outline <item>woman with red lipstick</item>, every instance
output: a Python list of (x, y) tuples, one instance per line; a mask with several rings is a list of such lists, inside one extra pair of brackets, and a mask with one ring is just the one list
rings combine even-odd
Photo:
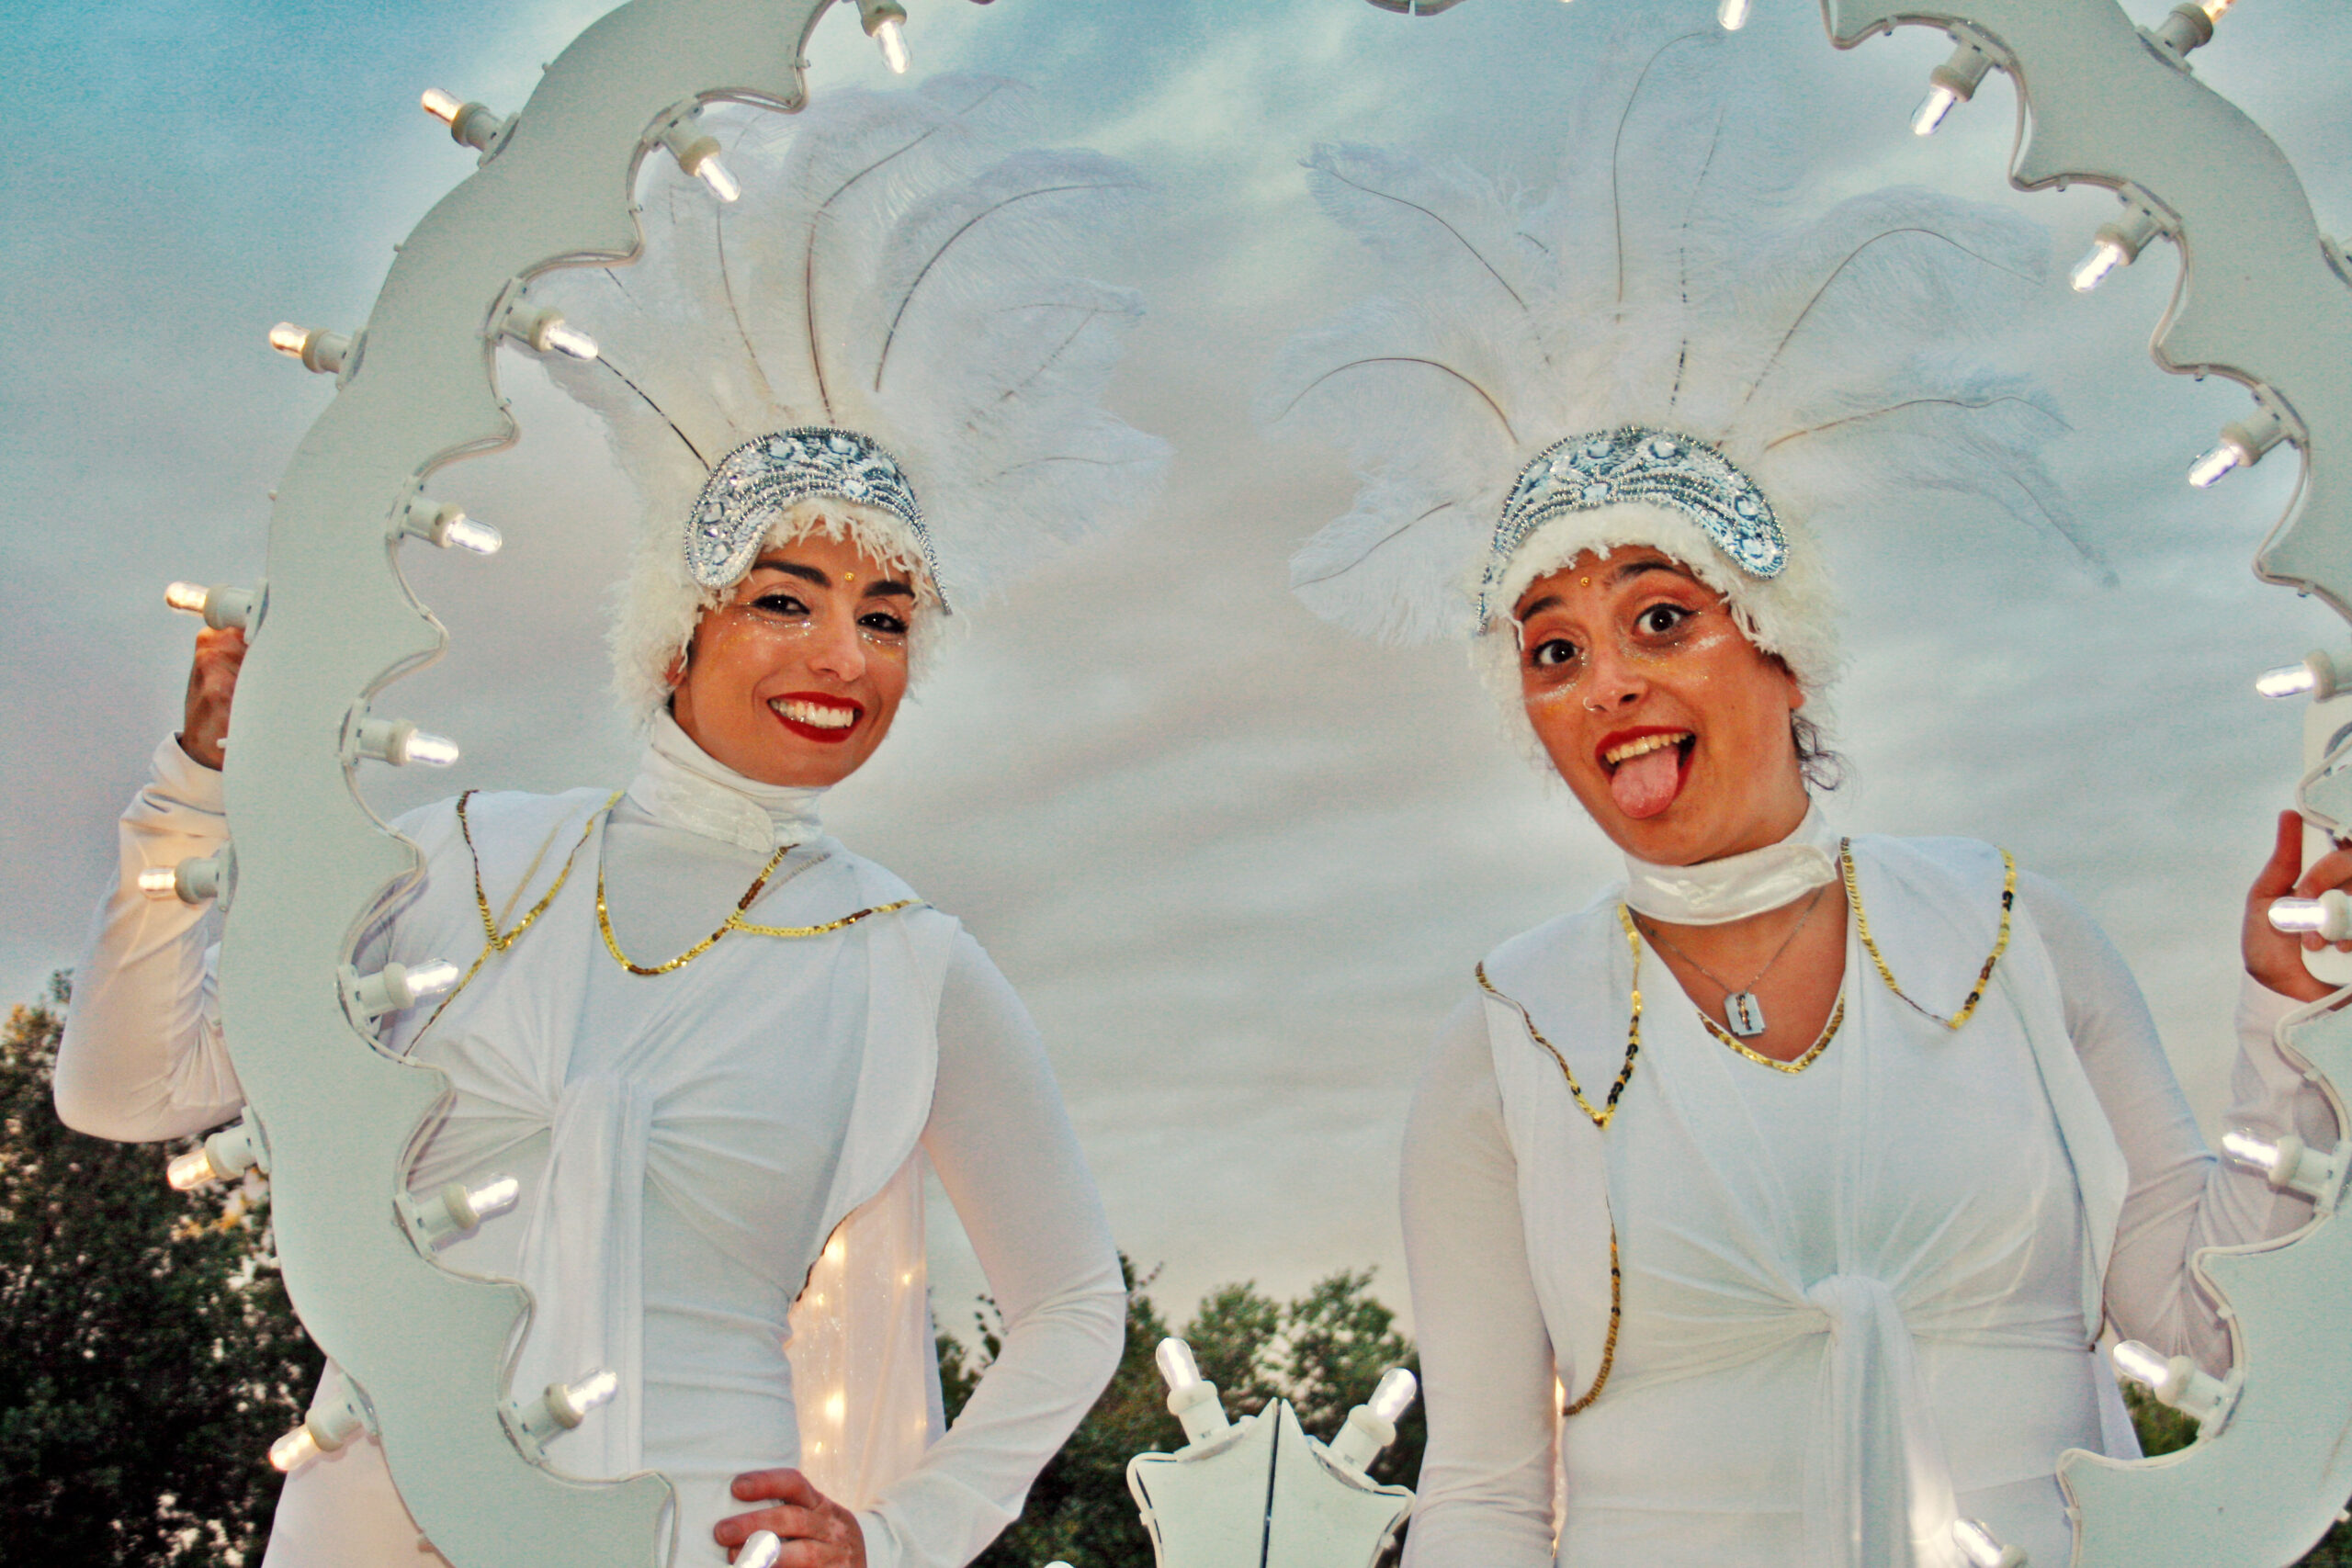
[[(603, 355), (564, 384), (608, 421), (648, 519), (613, 637), (622, 702), (647, 733), (634, 780), (549, 796), (471, 793), (401, 818), (424, 865), (361, 942), (359, 968), (450, 957), (466, 974), (453, 992), (385, 1021), (379, 1044), (447, 1072), (455, 1095), (406, 1175), (415, 1190), (516, 1178), (520, 1205), (442, 1249), (449, 1267), (522, 1280), (536, 1302), (512, 1382), (520, 1391), (610, 1370), (616, 1395), (551, 1451), (557, 1467), (588, 1477), (661, 1470), (676, 1488), (677, 1563), (718, 1565), (749, 1544), (786, 1568), (954, 1568), (984, 1550), (1110, 1376), (1120, 1349), (1125, 1292), (1106, 1224), (1034, 1027), (974, 939), (897, 877), (822, 832), (820, 799), (881, 746), (944, 616), (1056, 543), (1127, 516), (1146, 501), (1164, 451), (1099, 406), (1136, 301), (1061, 270), (1080, 234), (1099, 231), (1134, 176), (1091, 154), (989, 152), (1022, 96), (1007, 84), (947, 78), (909, 96), (832, 95), (801, 114), (732, 120), (725, 154), (744, 192), (729, 209), (672, 167), (649, 172), (645, 255), (632, 268), (558, 273), (532, 287), (597, 339)], [(176, 1137), (234, 1116), (242, 1099), (213, 1002), (199, 910), (140, 897), (136, 871), (220, 843), (220, 766), (242, 638), (203, 634), (183, 728), (123, 822), (124, 872), (84, 965), (57, 1077), (60, 1112), (77, 1127), (122, 1139)], [(428, 1561), (372, 1436), (290, 1475), (268, 1551), (271, 1568), (409, 1568)], [(923, 1275), (922, 1174), (927, 1162), (955, 1203), (1006, 1319), (1001, 1350), (944, 1437)]]
[[(2030, 390), (1956, 360), (1932, 334), (2039, 270), (2046, 243), (2013, 217), (1916, 191), (1874, 191), (1787, 228), (1758, 196), (1784, 179), (1758, 87), (1705, 73), (1724, 41), (1702, 35), (1658, 48), (1637, 82), (1576, 94), (1595, 114), (1547, 200), (1519, 204), (1467, 172), (1374, 149), (1327, 150), (1311, 162), (1318, 200), (1397, 273), (1391, 293), (1290, 346), (1266, 412), (1350, 446), (1367, 482), (1353, 510), (1301, 551), (1294, 581), (1318, 614), (1380, 636), (1464, 629), (1514, 728), (1625, 856), (1625, 880), (1588, 907), (1506, 942), (1476, 965), (1420, 1083), (1405, 1141), (1402, 1205), (1430, 1432), (1405, 1560), (1409, 1568), (1957, 1568), (1970, 1530), (2063, 1563), (2073, 1543), (2054, 1465), (2064, 1449), (2137, 1452), (2098, 1338), (2108, 1331), (2226, 1371), (2230, 1336), (2187, 1269), (2199, 1247), (2279, 1235), (2311, 1208), (2207, 1155), (2129, 973), (2081, 907), (1988, 844), (1838, 836), (1813, 800), (1836, 776), (1813, 718), (1838, 670), (1834, 620), (1811, 520), (1920, 518), (1937, 491), (1978, 489), (2058, 531), (2066, 522), (2035, 455), (2050, 420)], [(2286, 825), (2247, 905), (2236, 1123), (2333, 1142), (2324, 1105), (2274, 1044), (2271, 1026), (2320, 987), (2259, 912), (2298, 879)], [(2345, 877), (2343, 855), (2315, 864), (2303, 887)]]

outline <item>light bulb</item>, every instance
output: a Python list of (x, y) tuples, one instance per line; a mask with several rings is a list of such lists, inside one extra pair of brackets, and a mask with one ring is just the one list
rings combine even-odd
[(505, 129), (505, 121), (478, 102), (464, 101), (435, 86), (422, 93), (420, 102), (424, 111), (448, 127), (452, 140), (487, 154)]
[(338, 978), (350, 1010), (369, 1022), (388, 1014), (409, 1010), (454, 987), (463, 976), (463, 970), (445, 960), (431, 959), (413, 966), (390, 962), (376, 973), (361, 977), (352, 966), (345, 964)]
[(876, 26), (874, 35), (888, 67), (893, 73), (905, 74), (910, 67), (910, 55), (904, 39), (901, 23), (896, 18), (886, 18)]
[(274, 1440), (268, 1450), (268, 1460), (272, 1466), (282, 1473), (292, 1473), (317, 1457), (321, 1451), (305, 1423), (296, 1427)]
[(306, 369), (322, 374), (337, 374), (343, 370), (353, 344), (351, 337), (282, 321), (270, 328), (267, 340), (271, 348), (301, 363)]
[(703, 159), (695, 170), (695, 175), (722, 202), (732, 203), (741, 198), (741, 187), (717, 153), (713, 152)]
[(204, 615), (209, 591), (202, 585), (183, 581), (174, 581), (166, 585), (164, 595), (166, 605), (175, 610), (199, 615)]
[(473, 519), (460, 512), (445, 528), (444, 542), (479, 555), (487, 556), (498, 553), (503, 545), (503, 536), (495, 527)]
[(2153, 1391), (2160, 1389), (2170, 1376), (2170, 1361), (2137, 1340), (2126, 1340), (2117, 1344), (2112, 1352), (2112, 1362), (2119, 1374)]
[(2026, 1554), (2019, 1549), (2003, 1545), (1981, 1521), (1962, 1517), (1953, 1522), (1951, 1532), (1954, 1542), (1972, 1568), (2021, 1568), (2027, 1562)]
[(2275, 404), (2258, 398), (2256, 410), (2251, 417), (2224, 425), (2216, 446), (2199, 457), (2188, 473), (2189, 483), (2199, 488), (2207, 488), (2233, 468), (2256, 463), (2290, 434), (2284, 417)]
[(2197, 459), (2188, 471), (2188, 482), (2197, 489), (2210, 488), (2227, 474), (2245, 463), (2248, 456), (2232, 440), (2225, 438)]
[(2352, 898), (2339, 889), (2329, 889), (2315, 898), (2282, 897), (2272, 900), (2267, 910), (2268, 920), (2274, 930), (2289, 933), (2316, 933), (2329, 942), (2352, 940)]
[(437, 767), (447, 767), (460, 760), (462, 753), (457, 743), (451, 739), (419, 730), (411, 731), (398, 759), (399, 762)]
[(166, 1182), (178, 1190), (189, 1190), (215, 1180), (226, 1179), (254, 1169), (266, 1172), (266, 1150), (257, 1133), (246, 1119), (241, 1120), (209, 1135), (198, 1147), (170, 1159), (166, 1168)]
[(481, 1186), (469, 1189), (461, 1182), (450, 1182), (442, 1187), (432, 1202), (420, 1202), (411, 1197), (404, 1201), (413, 1231), (425, 1247), (434, 1247), (457, 1236), (470, 1234), (485, 1222), (512, 1211), (519, 1201), (520, 1182), (512, 1177), (498, 1177)]
[(2280, 1151), (2278, 1145), (2244, 1129), (2233, 1129), (2224, 1134), (2221, 1141), (2223, 1154), (2233, 1163), (2251, 1171), (2267, 1176), (2278, 1163)]
[(2284, 698), (2313, 692), (2320, 682), (2319, 674), (2309, 660), (2267, 670), (2256, 678), (2255, 686), (2258, 694), (2272, 698)]
[(1931, 87), (1916, 110), (1911, 121), (1911, 130), (1916, 136), (1925, 137), (1932, 135), (1940, 126), (1951, 110), (1962, 98), (1951, 87), (1938, 83)]
[(175, 867), (151, 866), (142, 869), (137, 875), (136, 884), (141, 892), (151, 898), (175, 897), (177, 891), (177, 878)]
[(331, 1373), (314, 1399), (303, 1422), (273, 1442), (268, 1452), (271, 1464), (282, 1472), (290, 1473), (322, 1454), (338, 1451), (370, 1425), (368, 1416), (339, 1373)]
[(2200, 6), (2210, 22), (2218, 23), (2222, 18), (2233, 6), (2234, 0), (2199, 0)]
[(581, 360), (595, 360), (598, 356), (598, 346), (591, 336), (568, 323), (560, 312), (549, 307), (527, 308), (519, 299), (506, 310), (498, 330), (521, 341), (538, 353), (555, 351)]
[(484, 557), (497, 553), (503, 542), (497, 528), (472, 519), (456, 505), (435, 503), (419, 493), (411, 493), (395, 512), (390, 536), (396, 539), (402, 536), (413, 537), (441, 547), (456, 547)]
[(191, 1190), (222, 1178), (226, 1173), (215, 1169), (205, 1148), (199, 1147), (173, 1157), (167, 1164), (166, 1178), (168, 1184), (175, 1190), (185, 1191)]
[(1401, 1419), (1418, 1397), (1418, 1380), (1408, 1369), (1398, 1367), (1391, 1369), (1384, 1374), (1368, 1404), (1373, 1415), (1393, 1425)]
[(362, 717), (353, 728), (346, 748), (347, 760), (368, 757), (400, 766), (413, 764), (445, 768), (462, 759), (461, 750), (454, 740), (421, 730), (410, 721), (387, 719), (370, 716)]
[(1155, 1359), (1160, 1373), (1171, 1392), (1187, 1388), (1204, 1382), (1195, 1359), (1187, 1343), (1181, 1338), (1170, 1337), (1162, 1339), (1155, 1352)]
[(1749, 18), (1751, 11), (1750, 0), (1720, 0), (1718, 14), (1719, 25), (1726, 31), (1736, 31), (1744, 28)]
[(594, 361), (599, 357), (599, 349), (594, 340), (586, 333), (558, 320), (548, 327), (542, 335), (546, 345), (574, 358), (584, 361)]
[(782, 1542), (773, 1532), (763, 1529), (752, 1533), (737, 1551), (732, 1568), (775, 1568), (781, 1557)]
[(2069, 276), (2073, 288), (2077, 292), (2086, 293), (2092, 290), (2120, 265), (2129, 259), (2122, 245), (2114, 238), (2103, 236), (2097, 240)]
[[(576, 1427), (592, 1413), (611, 1401), (617, 1394), (618, 1376), (610, 1371), (600, 1370), (577, 1382), (550, 1391), (550, 1407), (566, 1427)], [(553, 1397), (557, 1393), (562, 1396), (560, 1402)]]

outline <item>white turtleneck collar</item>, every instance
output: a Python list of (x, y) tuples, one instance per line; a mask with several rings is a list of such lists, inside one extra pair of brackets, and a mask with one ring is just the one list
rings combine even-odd
[(712, 758), (679, 728), (666, 708), (656, 708), (638, 773), (627, 792), (644, 811), (663, 824), (764, 853), (811, 840), (822, 834), (818, 806), (826, 790), (774, 785), (751, 779)]
[(1701, 926), (1728, 923), (1781, 907), (1838, 877), (1838, 836), (1830, 830), (1816, 805), (1810, 805), (1803, 821), (1786, 839), (1758, 850), (1690, 865), (1658, 865), (1625, 855), (1628, 883), (1625, 900), (1638, 913), (1667, 923)]

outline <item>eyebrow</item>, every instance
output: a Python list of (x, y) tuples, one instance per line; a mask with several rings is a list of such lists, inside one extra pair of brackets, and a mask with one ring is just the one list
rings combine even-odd
[[(831, 578), (821, 569), (777, 557), (766, 557), (754, 561), (752, 570), (766, 570), (795, 577), (822, 588), (833, 587)], [(864, 590), (863, 596), (914, 599), (916, 595), (911, 584), (895, 579), (882, 578), (875, 580)]]
[[(1663, 572), (1694, 581), (1685, 570), (1668, 560), (1655, 559), (1628, 560), (1611, 572), (1610, 581), (1612, 586), (1653, 571)], [(1558, 607), (1563, 602), (1558, 594), (1546, 594), (1519, 612), (1516, 618), (1522, 624), (1546, 610)]]

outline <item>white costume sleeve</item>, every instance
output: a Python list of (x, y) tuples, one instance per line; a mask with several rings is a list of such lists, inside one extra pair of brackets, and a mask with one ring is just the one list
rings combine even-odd
[(969, 1237), (1005, 1325), (1001, 1348), (952, 1427), (913, 1472), (888, 1488), (874, 1511), (861, 1515), (870, 1568), (961, 1568), (1016, 1517), (1031, 1483), (1093, 1404), (1116, 1368), (1124, 1339), (1125, 1292), (1110, 1229), (1035, 1027), (1012, 987), (969, 935), (959, 935), (940, 1000), (938, 1077), (922, 1144)]
[(1416, 1093), (1403, 1144), (1400, 1201), (1430, 1432), (1406, 1549), (1405, 1564), (1544, 1568), (1553, 1562), (1553, 1479), (1557, 1420), (1554, 1352), (1527, 1261), (1514, 1158), (1508, 1142), (1486, 1026), (1476, 1003), (1465, 1003), (1449, 1020)]
[[(2155, 1024), (2123, 960), (2083, 908), (2046, 880), (2020, 875), (2019, 894), (2040, 930), (2060, 981), (2070, 1037), (2127, 1161), (2129, 1184), (2106, 1282), (2107, 1313), (2118, 1332), (2171, 1354), (2189, 1354), (2218, 1374), (2231, 1359), (2226, 1330), (2188, 1271), (2188, 1259), (2199, 1247), (2258, 1241), (2279, 1235), (2309, 1220), (2312, 1205), (2297, 1195), (2275, 1193), (2262, 1178), (2220, 1162), (2209, 1152), (2165, 1056)], [(2271, 1134), (2293, 1130), (2324, 1148), (2337, 1136), (2324, 1099), (2279, 1053), (2272, 1030), (2297, 1003), (2247, 978), (2243, 981), (2236, 1018), (2239, 1043), (2225, 1122)]]
[(140, 871), (211, 854), (228, 840), (220, 773), (190, 760), (175, 739), (166, 738), (153, 755), (151, 778), (119, 819), (118, 881), (101, 903), (77, 970), (56, 1071), (54, 1091), (60, 1118), (77, 1131), (120, 1141), (158, 1141), (203, 1131), (235, 1117), (244, 1100), (222, 1042), (206, 908), (143, 895), (135, 883)]

